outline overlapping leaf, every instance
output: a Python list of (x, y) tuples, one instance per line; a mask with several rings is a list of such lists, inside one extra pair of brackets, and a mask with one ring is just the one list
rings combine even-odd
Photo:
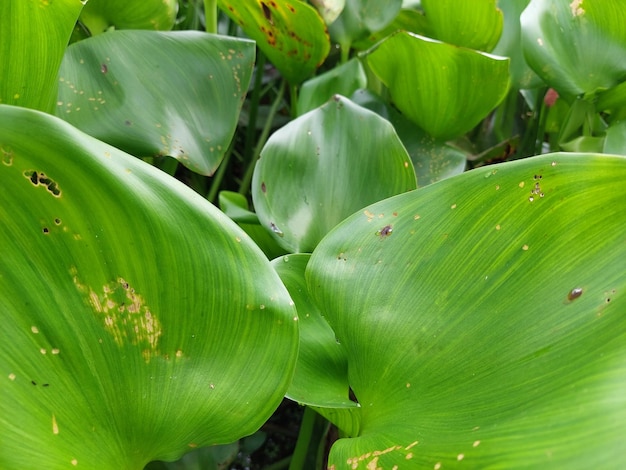
[(343, 222), (320, 243), (307, 265), (308, 286), (347, 354), (349, 382), (361, 406), (361, 426), (352, 438), (339, 439), (331, 450), (329, 465), (335, 469), (472, 467), (477, 468), (609, 468), (621, 460), (626, 439), (622, 431), (626, 423), (626, 355), (624, 313), (626, 306), (626, 291), (624, 227), (626, 223), (626, 158), (585, 154), (553, 154), (476, 170), (372, 205)]
[(231, 141), (251, 76), (255, 50), (253, 41), (193, 32), (114, 31), (79, 42), (69, 47), (60, 71), (60, 85), (56, 114), (87, 133), (132, 154), (142, 157), (160, 155), (172, 156), (191, 169), (202, 174), (211, 175), (220, 163)]
[(330, 43), (324, 22), (316, 10), (305, 2), (281, 0), (218, 0), (219, 7), (244, 30), (249, 37), (255, 40), (262, 51), (291, 84), (298, 84), (310, 76), (325, 59), (330, 49)]
[(561, 94), (570, 97), (583, 94), (591, 94), (614, 86), (626, 79), (626, 3), (620, 0), (574, 0), (570, 2), (559, 0), (532, 0), (521, 16), (523, 49), (527, 62), (542, 79)]
[(410, 158), (390, 123), (374, 113), (337, 94), (326, 104), (295, 119), (272, 135), (263, 149), (253, 175), (252, 196), (259, 219), (280, 244), (292, 252), (311, 252), (328, 231), (349, 215), (368, 204), (392, 195), (415, 189), (416, 179)]
[(8, 0), (0, 2), (0, 93), (0, 104), (9, 104), (36, 109), (48, 112), (53, 112), (56, 99), (58, 70), (74, 26), (83, 6), (81, 0), (31, 1)]
[(369, 66), (388, 88), (395, 105), (410, 119), (435, 138), (446, 139), (457, 137), (469, 131), (503, 100), (509, 86), (508, 59), (454, 46), (410, 33), (403, 32), (394, 35), (380, 44), (367, 58)]
[(499, 39), (503, 28), (503, 12), (496, 7), (496, 0), (422, 0), (422, 7), (434, 38), (455, 45), (488, 52), (492, 51)]
[(223, 214), (191, 190), (156, 169), (82, 133), (51, 115), (0, 105), (0, 179), (4, 188), (0, 195), (0, 244), (3, 248), (0, 263), (0, 315), (4, 326), (0, 334), (0, 434), (0, 468), (141, 468), (152, 459), (172, 460), (194, 447), (231, 442), (258, 429), (279, 404), (289, 385), (297, 353), (298, 336), (295, 307), (279, 278), (255, 244)]
[(178, 0), (89, 0), (81, 13), (80, 20), (89, 30), (92, 35), (97, 35), (109, 29), (137, 29), (160, 30), (170, 30), (175, 23), (178, 6)]

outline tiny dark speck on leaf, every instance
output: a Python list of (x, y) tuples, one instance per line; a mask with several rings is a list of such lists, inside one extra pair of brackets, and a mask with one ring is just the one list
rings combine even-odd
[(104, 75), (105, 74), (108, 72), (108, 68), (106, 64), (102, 63), (104, 64), (101, 64), (101, 71)]
[(266, 184), (263, 182), (262, 181), (261, 188), (262, 192), (265, 193), (266, 193)]
[(583, 292), (582, 288), (574, 288), (568, 293), (568, 297), (567, 295), (569, 301), (572, 301), (580, 297), (581, 296)]
[(36, 386), (38, 384), (33, 380), (31, 381), (32, 385)]

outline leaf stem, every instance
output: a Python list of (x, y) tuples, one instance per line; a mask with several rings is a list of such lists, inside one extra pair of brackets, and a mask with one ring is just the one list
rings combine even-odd
[(217, 19), (218, 13), (217, 4), (217, 0), (204, 0), (205, 22), (205, 29), (207, 33), (217, 34)]
[(250, 186), (255, 166), (261, 151), (266, 142), (272, 127), (274, 118), (279, 109), (282, 102), (286, 86), (286, 80), (283, 79), (280, 86), (274, 101), (271, 106), (261, 133), (254, 150), (252, 157), (249, 161), (248, 166), (239, 187), (239, 193), (245, 195), (248, 193)]

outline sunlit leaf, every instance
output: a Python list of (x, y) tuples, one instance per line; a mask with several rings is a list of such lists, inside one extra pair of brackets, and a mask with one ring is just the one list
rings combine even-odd
[(532, 0), (521, 16), (523, 47), (527, 62), (542, 79), (562, 95), (574, 96), (584, 94), (591, 94), (615, 86), (626, 78), (626, 3), (621, 0), (575, 0), (571, 1), (553, 0)]
[(255, 40), (262, 51), (290, 83), (297, 84), (308, 78), (325, 59), (330, 49), (330, 43), (323, 19), (313, 7), (304, 2), (281, 0), (218, 0), (218, 4), (223, 11), (244, 30), (249, 37)]
[(189, 168), (201, 174), (211, 175), (220, 163), (236, 129), (239, 113), (251, 76), (255, 50), (253, 41), (190, 31), (181, 32), (115, 31), (79, 42), (69, 47), (61, 68), (57, 115), (89, 134), (136, 156), (172, 156)]
[(82, 133), (55, 117), (21, 108), (0, 106), (0, 179), (4, 188), (0, 195), (1, 284), (0, 309), (3, 327), (0, 333), (0, 399), (1, 468), (141, 468), (151, 460), (173, 460), (192, 448), (232, 442), (257, 430), (278, 406), (289, 384), (295, 362), (298, 338), (296, 312), (286, 289), (258, 247), (220, 211), (190, 189), (151, 166)]
[(434, 35), (432, 37), (448, 43), (473, 49), (489, 52), (495, 47), (501, 35), (503, 27), (503, 15), (501, 10), (496, 7), (496, 0), (422, 0), (421, 4), (428, 22)]
[(89, 30), (92, 35), (96, 35), (111, 29), (137, 29), (160, 30), (170, 30), (174, 24), (178, 7), (178, 0), (88, 0), (80, 16), (80, 20)]
[(403, 32), (394, 35), (381, 43), (366, 59), (374, 72), (388, 88), (395, 105), (402, 113), (434, 137), (443, 140), (459, 136), (469, 131), (505, 98), (509, 84), (508, 59), (455, 46), (409, 33)]
[[(622, 459), (626, 418), (626, 353), (624, 313), (626, 306), (626, 289), (624, 227), (626, 220), (626, 158), (586, 154), (551, 154), (475, 170), (375, 204), (341, 223), (319, 244), (308, 263), (306, 275), (309, 288), (348, 356), (349, 383), (361, 406), (361, 424), (351, 438), (341, 439), (332, 446), (329, 463), (330, 468), (545, 468), (610, 468)], [(392, 227), (385, 237), (372, 230)], [(365, 213), (381, 214), (373, 222)]]
[(57, 75), (66, 47), (83, 4), (80, 0), (32, 1), (6, 0), (0, 2), (0, 104), (10, 104), (49, 112), (53, 112), (57, 91)]
[(416, 183), (413, 167), (404, 147), (390, 123), (376, 114), (353, 103), (346, 98), (336, 95), (326, 104), (297, 118), (273, 134), (264, 147), (254, 172), (252, 184), (252, 198), (260, 221), (281, 245), (293, 252), (311, 252), (325, 234), (347, 216), (373, 202), (395, 194), (415, 189)]

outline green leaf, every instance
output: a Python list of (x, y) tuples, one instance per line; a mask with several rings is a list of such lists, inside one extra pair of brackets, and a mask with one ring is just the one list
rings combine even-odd
[(440, 180), (462, 173), (465, 169), (468, 155), (460, 150), (444, 142), (434, 139), (386, 103), (379, 97), (366, 90), (359, 90), (352, 95), (351, 99), (358, 104), (377, 113), (391, 122), (407, 151), (413, 164), (417, 178), (418, 187), (422, 187)]
[[(587, 154), (551, 154), (471, 171), (418, 190), (381, 201), (344, 221), (318, 245), (307, 266), (307, 283), (321, 311), (334, 330), (348, 357), (349, 382), (361, 406), (361, 424), (358, 433), (334, 443), (328, 465), (335, 468), (390, 468), (394, 466), (416, 468), (609, 468), (622, 459), (625, 442), (623, 430), (626, 423), (626, 374), (623, 312), (626, 308), (626, 292), (624, 226), (626, 222), (626, 158)], [(379, 230), (392, 227), (384, 237)], [(381, 214), (372, 220), (366, 213)]]
[(620, 0), (574, 0), (570, 2), (559, 0), (532, 0), (521, 16), (523, 49), (528, 63), (541, 78), (562, 95), (574, 96), (584, 94), (592, 94), (612, 87), (623, 81), (626, 75), (626, 3)]
[(367, 84), (367, 78), (359, 59), (353, 57), (353, 59), (307, 81), (302, 86), (298, 98), (298, 102), (297, 109), (299, 114), (303, 114), (322, 105), (331, 98), (334, 94), (338, 94), (348, 96), (360, 88), (364, 88)]
[(398, 31), (406, 31), (426, 36), (431, 36), (430, 24), (425, 17), (422, 11), (410, 9), (402, 9), (389, 24), (382, 29), (373, 33), (368, 37), (355, 42), (352, 47), (360, 50), (364, 50), (368, 49), (386, 37)]
[(248, 209), (248, 201), (244, 196), (239, 193), (230, 191), (221, 191), (219, 194), (219, 206), (226, 215), (238, 224), (266, 255), (269, 260), (274, 259), (287, 253), (285, 249), (281, 247), (264, 227), (260, 223), (257, 215)]
[(88, 0), (81, 14), (80, 19), (92, 35), (100, 34), (112, 28), (117, 29), (137, 29), (160, 30), (170, 30), (174, 25), (178, 8), (178, 0)]
[(454, 46), (402, 31), (382, 42), (367, 58), (369, 66), (389, 89), (394, 103), (401, 112), (435, 138), (445, 140), (459, 136), (469, 131), (503, 100), (509, 87), (508, 59)]
[(295, 304), (298, 312), (300, 341), (297, 363), (292, 382), (287, 392), (287, 397), (302, 404), (335, 408), (356, 408), (357, 404), (349, 400), (349, 389), (347, 381), (347, 363), (345, 355), (332, 330), (310, 298), (304, 277), (305, 269), (311, 254), (291, 254), (274, 259), (272, 265), (282, 280)]
[(376, 114), (357, 105), (337, 94), (325, 105), (301, 116), (280, 129), (271, 136), (264, 147), (254, 172), (252, 183), (252, 197), (259, 219), (281, 245), (292, 252), (311, 252), (324, 235), (350, 214), (375, 201), (416, 188), (414, 170), (406, 151), (390, 123)]
[(384, 28), (391, 23), (398, 14), (402, 6), (402, 0), (346, 0), (345, 6), (341, 14), (329, 28), (332, 39), (340, 44), (342, 48), (349, 49), (352, 42), (357, 40), (366, 38), (367, 36)]
[(0, 284), (11, 287), (0, 291), (0, 310), (4, 326), (0, 334), (0, 397), (1, 468), (141, 468), (151, 460), (173, 460), (194, 447), (232, 442), (257, 430), (280, 403), (291, 379), (297, 353), (298, 333), (293, 303), (272, 267), (252, 241), (225, 216), (195, 192), (155, 168), (82, 133), (55, 117), (21, 108), (0, 106), (0, 179), (4, 185), (0, 197), (1, 244)]
[(115, 31), (76, 43), (69, 47), (61, 68), (57, 115), (89, 134), (136, 156), (172, 156), (192, 170), (205, 175), (213, 174), (226, 152), (236, 128), (240, 109), (251, 77), (255, 51), (252, 41), (189, 31), (181, 32)]
[(422, 8), (434, 34), (433, 38), (455, 45), (488, 52), (492, 51), (499, 39), (503, 29), (503, 15), (501, 10), (496, 7), (496, 0), (422, 0)]
[(604, 144), (603, 152), (624, 155), (626, 155), (626, 120), (612, 124), (606, 131), (606, 138)]
[(53, 112), (57, 91), (57, 76), (63, 55), (83, 5), (79, 0), (47, 0), (33, 1), (5, 0), (0, 3), (0, 104), (11, 104), (49, 112)]
[(507, 0), (498, 2), (498, 8), (502, 10), (504, 22), (502, 34), (498, 43), (492, 52), (493, 54), (510, 58), (510, 69), (512, 85), (515, 89), (525, 89), (538, 87), (543, 85), (543, 82), (528, 65), (524, 56), (521, 38), (521, 29), (520, 18), (521, 14), (528, 4), (530, 0)]
[(323, 63), (330, 50), (330, 43), (324, 22), (316, 10), (305, 2), (280, 0), (253, 2), (245, 0), (218, 0), (219, 7), (246, 32), (248, 36), (256, 41), (258, 46), (268, 58), (291, 84), (298, 84), (313, 74), (317, 67)]

